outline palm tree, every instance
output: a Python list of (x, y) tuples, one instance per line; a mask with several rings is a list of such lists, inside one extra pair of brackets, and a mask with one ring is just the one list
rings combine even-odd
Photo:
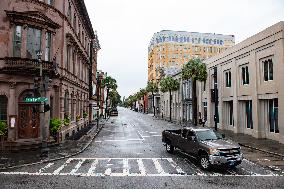
[(158, 92), (158, 88), (157, 84), (151, 81), (147, 83), (146, 91), (151, 93), (152, 95), (152, 102), (154, 117), (155, 115), (155, 110), (154, 97), (154, 93)]
[(206, 81), (207, 75), (206, 65), (202, 63), (200, 59), (190, 59), (188, 63), (184, 65), (184, 66), (182, 69), (182, 79), (186, 80), (191, 79), (192, 81), (192, 94), (193, 118), (193, 124), (196, 125), (197, 125), (197, 108), (196, 81)]
[(145, 104), (145, 96), (147, 93), (148, 92), (144, 89), (140, 89), (139, 93), (140, 99), (143, 98), (143, 111), (145, 114), (146, 110), (145, 107), (146, 109)]
[(107, 88), (106, 103), (105, 114), (105, 118), (107, 117), (108, 111), (108, 105), (109, 91), (112, 90), (116, 90), (117, 88), (116, 80), (111, 77), (112, 76), (109, 76), (105, 77), (102, 81), (102, 86)]
[(169, 92), (170, 96), (170, 122), (171, 120), (171, 112), (172, 106), (171, 108), (172, 100), (172, 91), (175, 91), (179, 89), (179, 84), (178, 80), (177, 80), (170, 76), (168, 76), (164, 77), (160, 82), (161, 90), (163, 92)]

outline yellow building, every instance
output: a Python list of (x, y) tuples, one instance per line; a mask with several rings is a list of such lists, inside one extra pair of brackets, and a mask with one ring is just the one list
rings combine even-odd
[(160, 77), (161, 70), (172, 69), (170, 68), (177, 69), (182, 68), (183, 65), (188, 62), (190, 58), (197, 57), (201, 59), (206, 59), (218, 53), (222, 52), (229, 47), (233, 46), (235, 43), (235, 39), (233, 35), (226, 35), (206, 33), (179, 31), (163, 30), (159, 32), (154, 34), (149, 45), (148, 50), (148, 81), (152, 81), (157, 82)]

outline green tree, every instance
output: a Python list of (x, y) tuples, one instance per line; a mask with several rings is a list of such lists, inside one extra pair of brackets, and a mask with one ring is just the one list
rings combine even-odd
[(154, 97), (154, 93), (158, 92), (158, 85), (155, 83), (151, 81), (147, 83), (146, 91), (151, 93), (152, 95), (152, 102), (154, 117), (155, 115), (155, 110)]
[(115, 79), (114, 79), (110, 76), (106, 76), (102, 81), (102, 87), (106, 87), (107, 91), (106, 100), (105, 117), (106, 118), (108, 114), (108, 107), (109, 91), (112, 90), (116, 90), (117, 88), (117, 84)]
[(164, 77), (160, 82), (161, 90), (163, 92), (169, 92), (170, 111), (170, 121), (172, 120), (171, 117), (172, 101), (172, 91), (175, 91), (179, 89), (179, 85), (180, 85), (178, 81), (178, 80), (175, 79), (170, 76), (168, 76)]
[(109, 93), (110, 103), (111, 101), (111, 107), (113, 108), (117, 107), (117, 106), (121, 101), (121, 97), (117, 91), (115, 90), (111, 90)]
[(146, 110), (145, 107), (146, 109), (145, 104), (145, 96), (147, 93), (146, 89), (140, 89), (139, 94), (140, 99), (143, 98), (143, 111), (145, 114)]
[(200, 59), (190, 59), (188, 63), (184, 65), (184, 66), (182, 69), (182, 78), (185, 80), (191, 79), (192, 81), (192, 94), (193, 118), (193, 124), (196, 125), (197, 125), (197, 104), (196, 85), (196, 81), (206, 81), (207, 75), (206, 65), (202, 63)]

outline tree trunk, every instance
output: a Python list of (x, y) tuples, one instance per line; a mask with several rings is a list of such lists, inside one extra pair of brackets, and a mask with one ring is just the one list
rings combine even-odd
[(152, 99), (153, 111), (155, 117), (155, 110), (154, 97), (154, 93), (152, 91)]
[(105, 114), (105, 118), (106, 120), (107, 116), (108, 112), (107, 114), (108, 108), (108, 101), (109, 89), (107, 87), (107, 91), (106, 102)]
[(196, 79), (193, 79), (192, 88), (192, 110), (193, 108), (192, 114), (193, 120), (192, 120), (194, 125), (196, 126), (197, 124), (197, 101), (196, 86)]
[(172, 97), (171, 90), (169, 91), (170, 95), (170, 102), (169, 100), (170, 104), (170, 111), (169, 109), (170, 113), (170, 121), (172, 121), (171, 116), (172, 110), (171, 112), (172, 108)]

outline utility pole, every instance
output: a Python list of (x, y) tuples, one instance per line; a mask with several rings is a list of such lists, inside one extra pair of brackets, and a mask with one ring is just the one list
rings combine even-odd
[(97, 115), (97, 130), (99, 127), (99, 118), (100, 114), (99, 116), (100, 106), (100, 76), (98, 71), (97, 73), (97, 108), (98, 106)]
[(217, 120), (219, 120), (218, 111), (218, 93), (217, 78), (217, 68), (215, 65), (214, 70), (214, 94), (215, 110), (214, 116), (215, 128), (216, 132), (217, 130), (217, 125), (219, 121)]
[[(46, 157), (48, 156), (47, 139), (46, 123), (45, 116), (45, 104), (42, 100), (41, 102), (40, 112), (40, 124), (41, 142), (41, 155), (42, 157)], [(42, 52), (40, 51), (38, 51), (37, 55), (40, 68), (40, 91), (41, 97), (46, 97), (46, 89), (48, 84), (44, 78), (43, 76), (43, 72), (42, 59), (41, 61), (42, 56)]]

